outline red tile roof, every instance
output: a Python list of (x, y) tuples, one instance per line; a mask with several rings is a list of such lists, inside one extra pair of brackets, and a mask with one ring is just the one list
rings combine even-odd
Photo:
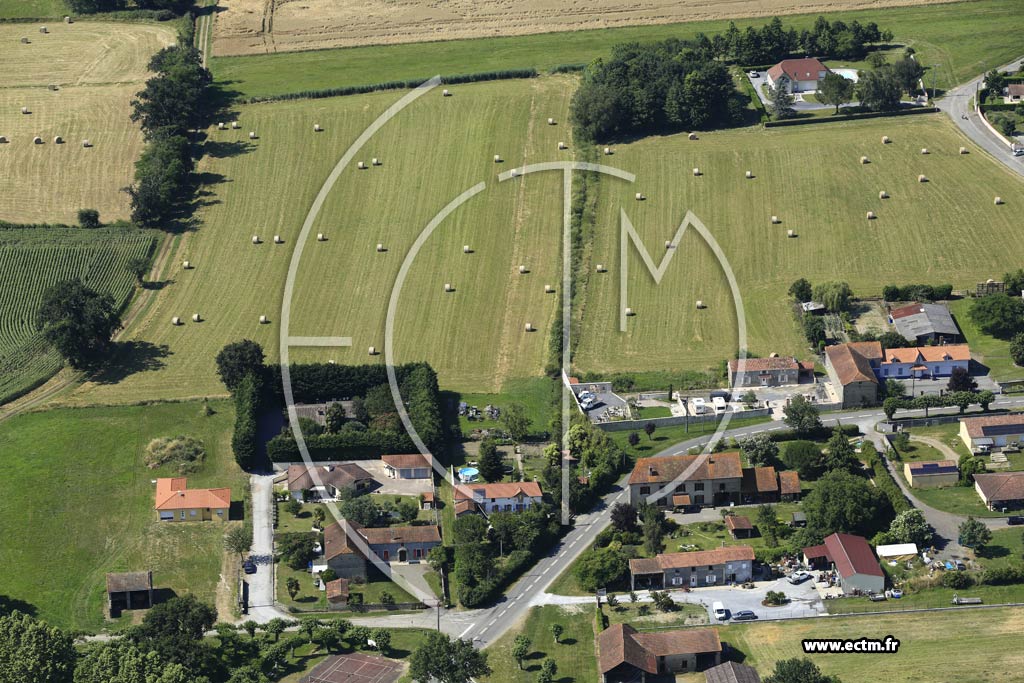
[(783, 495), (801, 494), (801, 484), (798, 473), (795, 471), (786, 470), (778, 473), (780, 492)]
[(662, 569), (688, 568), (702, 566), (711, 566), (736, 561), (753, 561), (755, 552), (751, 546), (743, 545), (721, 547), (710, 550), (659, 554), (655, 558)]
[(948, 360), (959, 361), (970, 360), (970, 350), (968, 344), (953, 344), (949, 345), (886, 349), (882, 364), (900, 363), (935, 362)]
[(349, 599), (349, 581), (345, 578), (340, 578), (326, 583), (326, 597), (329, 602), (335, 602)]
[[(982, 437), (988, 435), (987, 428), (992, 427), (1020, 427), (1020, 433), (1024, 434), (1024, 413), (1009, 413), (1007, 414), (967, 418), (961, 419), (961, 423), (966, 425), (968, 435), (973, 438)], [(1006, 429), (998, 430), (1000, 435), (1007, 434)]]
[(635, 465), (629, 479), (629, 484), (658, 483), (667, 483), (675, 480), (693, 465), (694, 469), (684, 481), (735, 478), (743, 477), (739, 453), (735, 452), (709, 454), (640, 458)]
[(672, 503), (674, 507), (678, 507), (687, 506), (691, 505), (691, 497), (687, 494), (677, 494), (672, 496)]
[(616, 624), (603, 631), (598, 636), (598, 661), (600, 670), (602, 674), (606, 673), (624, 663), (651, 674), (658, 673), (656, 658), (635, 640), (637, 633), (635, 629), (625, 624)]
[(382, 455), (380, 459), (387, 465), (396, 469), (411, 469), (416, 468), (431, 467), (431, 462), (422, 454), (392, 454)]
[(836, 533), (824, 538), (824, 544), (828, 552), (828, 556), (835, 565), (838, 572), (844, 578), (859, 574), (875, 576), (884, 576), (881, 568), (870, 545), (863, 537), (848, 534)]
[(457, 501), (470, 499), (474, 497), (481, 497), (485, 499), (515, 498), (521, 494), (533, 498), (542, 498), (543, 493), (539, 483), (532, 481), (525, 481), (521, 482), (502, 482), (483, 484), (477, 483), (465, 484), (457, 483), (455, 487), (454, 499)]
[(837, 377), (843, 386), (856, 382), (869, 382), (877, 384), (878, 381), (871, 366), (871, 360), (881, 360), (883, 355), (881, 344), (877, 342), (858, 342), (829, 346), (825, 350), (829, 363), (834, 369)]
[(976, 485), (987, 501), (1005, 501), (1024, 500), (1024, 472), (1003, 472), (999, 473), (986, 473), (974, 475)]
[(657, 657), (666, 657), (671, 655), (688, 654), (698, 654), (722, 652), (722, 645), (716, 628), (690, 628), (674, 630), (641, 632), (634, 635), (634, 639), (645, 649)]
[[(367, 528), (348, 520), (348, 525), (370, 546), (376, 545), (414, 543), (440, 543), (441, 539), (438, 527), (434, 525)], [(335, 522), (327, 527), (324, 532), (324, 559), (328, 560), (343, 554), (351, 554), (362, 555), (355, 543), (348, 537), (340, 522)]]
[(155, 501), (155, 509), (163, 511), (170, 510), (205, 508), (219, 509), (224, 508), (229, 508), (231, 503), (231, 494), (229, 488), (206, 489), (187, 489), (187, 478), (157, 478)]
[[(341, 463), (332, 465), (319, 465), (314, 468), (316, 475), (325, 486), (329, 485), (339, 489), (350, 487), (356, 485), (358, 481), (373, 480), (372, 475), (355, 463)], [(290, 465), (287, 472), (288, 476), (288, 491), (299, 491), (311, 489), (317, 485), (313, 478), (313, 472), (305, 465)]]
[(792, 357), (770, 357), (768, 358), (751, 358), (745, 359), (742, 363), (737, 359), (729, 360), (729, 367), (730, 371), (735, 373), (740, 366), (745, 373), (774, 371), (783, 370), (798, 370), (800, 366), (797, 360)]
[(767, 73), (773, 82), (784, 74), (792, 80), (797, 81), (819, 80), (819, 73), (829, 71), (827, 67), (815, 58), (803, 58), (801, 59), (786, 59), (771, 67)]
[(730, 531), (741, 530), (752, 530), (753, 526), (749, 518), (745, 516), (733, 515), (727, 515), (725, 519), (725, 524)]

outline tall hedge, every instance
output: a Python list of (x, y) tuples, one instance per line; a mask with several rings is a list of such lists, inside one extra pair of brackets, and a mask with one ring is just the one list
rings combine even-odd
[(239, 383), (234, 393), (236, 416), (234, 431), (232, 437), (232, 448), (236, 461), (243, 470), (249, 469), (256, 463), (260, 456), (260, 442), (258, 432), (258, 417), (261, 410), (261, 399), (263, 392), (263, 378), (257, 373), (250, 373)]

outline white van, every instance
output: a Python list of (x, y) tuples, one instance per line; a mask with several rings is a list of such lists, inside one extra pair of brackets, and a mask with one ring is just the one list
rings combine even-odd
[(712, 398), (712, 403), (714, 410), (716, 414), (726, 412), (727, 408), (727, 405), (724, 398), (720, 396), (716, 396)]
[(728, 616), (727, 612), (722, 602), (718, 601), (714, 601), (712, 607), (713, 611), (716, 619), (722, 621), (727, 620)]
[(703, 415), (706, 410), (706, 403), (704, 399), (700, 397), (696, 397), (692, 399), (692, 405), (694, 410), (694, 414), (699, 415)]

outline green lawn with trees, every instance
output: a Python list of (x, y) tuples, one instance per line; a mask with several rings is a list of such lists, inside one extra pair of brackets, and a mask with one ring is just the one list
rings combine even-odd
[[(558, 668), (555, 680), (569, 680), (580, 683), (598, 680), (595, 652), (595, 606), (588, 604), (569, 607), (545, 606), (532, 608), (522, 620), (487, 648), (492, 674), (480, 679), (481, 683), (535, 683), (545, 660), (552, 659)], [(519, 662), (514, 655), (517, 637), (526, 646)], [(551, 628), (556, 624), (562, 627), (557, 643)]]
[(981, 330), (970, 314), (975, 299), (965, 298), (949, 302), (949, 308), (971, 349), (973, 356), (989, 369), (990, 376), (997, 381), (1003, 381), (1024, 378), (1024, 369), (1014, 364), (1010, 351), (1010, 340), (998, 338)]

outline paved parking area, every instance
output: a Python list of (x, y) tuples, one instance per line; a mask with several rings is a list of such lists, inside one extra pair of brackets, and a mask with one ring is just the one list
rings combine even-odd
[[(753, 589), (726, 586), (697, 588), (688, 592), (680, 591), (669, 591), (676, 602), (702, 605), (706, 608), (711, 624), (717, 621), (710, 608), (715, 601), (721, 601), (731, 616), (737, 612), (747, 610), (752, 611), (761, 619), (778, 619), (801, 618), (819, 616), (827, 611), (812, 579), (795, 586), (784, 579), (777, 579), (768, 581), (757, 581)], [(790, 601), (787, 605), (779, 607), (765, 607), (761, 603), (768, 591), (780, 591), (786, 594)]]
[(381, 486), (374, 490), (374, 494), (393, 495), (406, 495), (417, 496), (422, 493), (433, 491), (432, 479), (401, 479), (389, 478), (383, 464), (380, 460), (363, 460), (361, 461), (352, 461), (368, 472)]

